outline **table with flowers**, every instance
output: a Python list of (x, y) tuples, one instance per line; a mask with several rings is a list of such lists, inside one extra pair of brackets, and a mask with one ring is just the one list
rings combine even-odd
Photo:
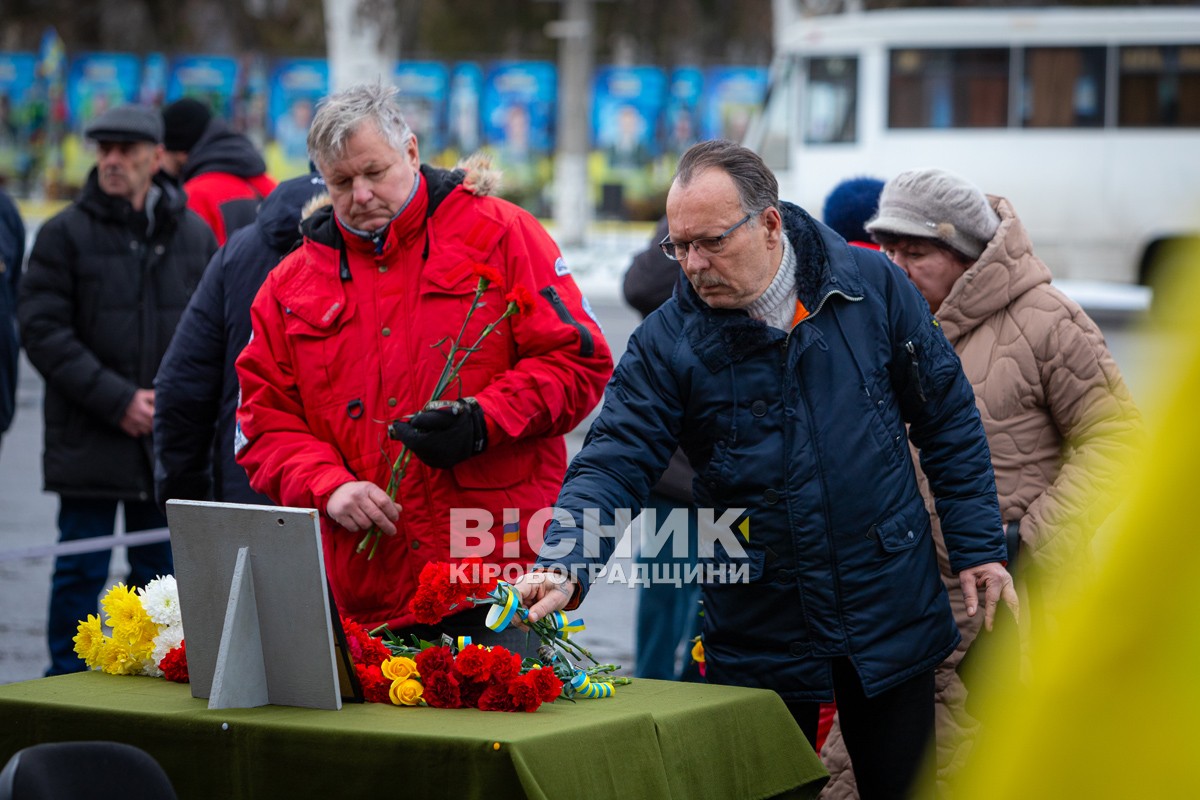
[(206, 700), (192, 698), (188, 685), (147, 678), (127, 678), (94, 671), (0, 686), (0, 765), (19, 749), (41, 741), (110, 740), (135, 744), (153, 755), (166, 770), (180, 798), (319, 798), (380, 796), (429, 797), (714, 798), (816, 797), (827, 775), (778, 696), (763, 690), (638, 679), (604, 700), (558, 701), (542, 705), (535, 713), (490, 713), (472, 709), (405, 708), (376, 703), (346, 704), (339, 712), (276, 706), (209, 711)]

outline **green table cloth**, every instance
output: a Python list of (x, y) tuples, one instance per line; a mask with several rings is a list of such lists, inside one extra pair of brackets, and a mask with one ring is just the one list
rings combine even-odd
[(778, 695), (762, 690), (638, 679), (609, 698), (547, 704), (532, 714), (351, 704), (336, 712), (266, 705), (255, 709), (208, 710), (206, 700), (192, 698), (188, 686), (155, 679), (89, 672), (0, 686), (0, 766), (20, 748), (44, 741), (109, 740), (131, 743), (151, 753), (166, 770), (181, 798), (323, 798), (393, 796), (408, 798), (637, 798), (814, 798), (828, 777)]

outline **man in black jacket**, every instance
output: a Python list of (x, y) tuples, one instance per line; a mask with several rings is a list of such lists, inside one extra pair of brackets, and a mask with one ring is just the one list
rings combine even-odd
[(254, 223), (236, 231), (214, 256), (186, 310), (155, 379), (156, 398), (154, 424), (156, 494), (161, 506), (169, 499), (208, 500), (255, 504), (272, 504), (269, 499), (250, 488), (245, 470), (235, 462), (233, 445), (239, 390), (234, 363), (251, 334), (250, 305), (269, 271), (301, 240), (300, 226), (303, 210), (325, 195), (325, 182), (316, 172), (282, 182), (265, 200)]
[[(88, 126), (85, 134), (98, 144), (98, 159), (78, 200), (45, 223), (38, 232), (20, 288), (18, 316), (22, 341), (31, 362), (45, 380), (44, 487), (60, 495), (59, 528), (62, 542), (112, 534), (118, 502), (122, 504), (126, 532), (166, 527), (166, 520), (154, 502), (151, 431), (154, 409), (153, 378), (185, 306), (216, 246), (211, 229), (186, 207), (186, 197), (173, 181), (157, 174), (163, 157), (161, 116), (152, 109), (123, 105), (103, 113)], [(56, 561), (51, 593), (48, 635), (51, 660), (47, 675), (83, 670), (72, 644), (78, 622), (97, 612), (97, 599), (109, 574), (110, 553), (106, 550), (60, 556)], [(129, 586), (138, 586), (173, 571), (170, 546), (167, 542), (129, 548)]]

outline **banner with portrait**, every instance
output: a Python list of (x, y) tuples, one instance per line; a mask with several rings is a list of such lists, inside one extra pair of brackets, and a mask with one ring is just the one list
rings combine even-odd
[(120, 53), (87, 53), (71, 59), (68, 70), (66, 91), (68, 118), (67, 132), (63, 141), (64, 181), (70, 186), (81, 187), (94, 163), (96, 152), (93, 144), (84, 139), (83, 132), (90, 121), (108, 109), (137, 100), (140, 86), (140, 59), (132, 54)]
[(588, 168), (594, 186), (600, 187), (598, 197), (602, 215), (626, 217), (631, 214), (630, 204), (648, 197), (655, 189), (652, 172), (653, 163), (659, 152), (657, 122), (662, 112), (667, 77), (662, 69), (652, 66), (605, 66), (596, 71), (593, 83), (592, 121), (593, 149)]
[(28, 160), (29, 123), (25, 118), (34, 87), (37, 59), (33, 53), (0, 53), (0, 184), (17, 180), (24, 173)]
[(518, 201), (532, 210), (540, 204), (540, 198), (535, 197), (550, 179), (557, 96), (556, 68), (550, 62), (501, 62), (492, 66), (485, 79), (482, 102), (485, 142), (494, 153), (505, 175), (505, 185), (510, 193), (519, 194)]
[(167, 84), (165, 99), (167, 103), (186, 97), (190, 97), (205, 103), (216, 116), (229, 121), (232, 115), (234, 90), (238, 77), (238, 63), (233, 57), (207, 56), (185, 56), (172, 63)]
[(266, 158), (269, 172), (277, 179), (282, 180), (308, 172), (307, 134), (317, 104), (329, 91), (329, 65), (325, 59), (296, 59), (278, 61), (269, 82), (268, 122), (272, 138), (266, 147)]
[(668, 82), (663, 119), (663, 150), (670, 163), (670, 169), (672, 173), (680, 155), (699, 140), (701, 130), (700, 119), (701, 105), (704, 94), (704, 75), (698, 67), (678, 67), (672, 71)]
[(477, 151), (482, 143), (481, 116), (481, 99), (483, 91), (483, 73), (481, 68), (473, 62), (460, 62), (453, 67), (449, 82), (447, 125), (447, 149), (444, 159), (449, 163), (455, 163), (459, 158)]
[(445, 117), (448, 85), (448, 71), (442, 63), (429, 61), (419, 62), (399, 62), (393, 74), (393, 82), (397, 89), (397, 100), (409, 126), (416, 135), (423, 160), (430, 162), (444, 147), (443, 122)]
[(739, 142), (743, 139), (750, 122), (763, 104), (768, 80), (768, 70), (764, 67), (711, 67), (706, 74), (705, 86), (707, 102), (703, 112), (702, 132), (705, 139), (721, 138)]

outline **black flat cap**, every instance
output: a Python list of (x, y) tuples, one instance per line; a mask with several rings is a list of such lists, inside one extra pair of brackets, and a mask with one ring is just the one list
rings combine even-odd
[(134, 105), (123, 105), (105, 111), (89, 123), (85, 130), (86, 137), (96, 141), (119, 142), (139, 142), (162, 143), (164, 128), (161, 115), (155, 110), (144, 106)]

